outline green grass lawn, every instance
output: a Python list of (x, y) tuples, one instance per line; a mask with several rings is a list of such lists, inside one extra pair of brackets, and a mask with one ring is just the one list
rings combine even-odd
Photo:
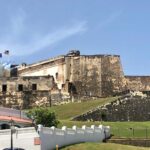
[[(66, 126), (70, 128), (74, 125), (76, 125), (78, 127), (82, 127), (82, 125), (86, 125), (89, 126), (94, 125), (98, 126), (98, 125), (102, 124), (106, 126), (110, 126), (111, 132), (114, 136), (111, 138), (119, 138), (117, 137), (126, 138), (150, 138), (150, 121), (148, 122), (100, 122), (94, 121), (96, 122), (91, 122), (71, 121), (71, 118), (86, 112), (90, 110), (95, 108), (95, 107), (103, 105), (110, 102), (111, 102), (118, 98), (116, 97), (111, 97), (107, 98), (104, 98), (78, 103), (77, 102), (73, 103), (66, 104), (58, 106), (54, 106), (50, 108), (50, 109), (56, 113), (57, 117), (60, 122), (58, 127), (61, 128), (62, 126)], [(132, 146), (124, 145), (109, 143), (80, 143), (82, 144), (71, 145), (73, 146), (68, 146), (64, 148), (61, 149), (63, 150), (146, 150), (150, 149), (150, 148), (145, 148)]]
[(68, 146), (64, 148), (60, 149), (63, 150), (149, 150), (150, 148), (146, 148), (133, 146), (123, 145), (119, 144), (107, 143), (80, 143), (82, 144), (71, 145), (73, 146)]
[(100, 99), (83, 102), (77, 103), (78, 102), (66, 104), (58, 106), (54, 106), (50, 108), (51, 110), (55, 112), (60, 122), (60, 123), (58, 127), (62, 128), (60, 127), (64, 126), (71, 127), (74, 125), (81, 127), (82, 125), (86, 125), (88, 126), (93, 125), (93, 124), (98, 126), (100, 124), (107, 125), (111, 127), (111, 134), (115, 135), (112, 137), (116, 137), (135, 138), (150, 138), (150, 122), (88, 122), (70, 121), (72, 117), (74, 117), (90, 110), (98, 106), (114, 101), (118, 97), (110, 97), (108, 98), (100, 98)]
[(71, 126), (76, 124), (78, 127), (82, 127), (80, 126), (85, 125), (89, 126), (95, 124), (93, 125), (98, 125), (102, 124), (108, 126), (110, 126), (112, 128), (118, 128), (122, 129), (129, 128), (136, 128), (134, 129), (139, 128), (139, 129), (142, 128), (150, 128), (150, 121), (144, 122), (100, 122), (96, 121), (94, 122), (90, 122), (84, 121), (86, 122), (78, 121), (74, 121), (64, 120), (60, 120), (59, 128), (60, 127), (64, 125), (67, 125), (69, 127), (73, 127)]
[(54, 106), (50, 108), (51, 110), (55, 112), (58, 118), (59, 119), (63, 120), (67, 119), (71, 119), (71, 118), (81, 114), (98, 106), (100, 106), (106, 103), (112, 102), (113, 101), (117, 99), (117, 97), (110, 97), (108, 98), (101, 98), (96, 100), (92, 100), (84, 102), (77, 103), (77, 102), (66, 104), (58, 106)]
[(99, 126), (98, 125), (102, 124), (106, 126), (110, 126), (111, 130), (111, 134), (115, 135), (112, 137), (117, 138), (119, 137), (124, 138), (122, 137), (127, 138), (150, 138), (150, 122), (88, 122), (74, 121), (64, 120), (60, 120), (60, 122), (59, 127), (61, 128), (62, 126), (66, 126), (71, 128), (74, 124), (75, 125), (79, 127), (82, 127), (82, 125), (90, 126), (93, 125)]
[(101, 124), (110, 126), (111, 128), (111, 134), (115, 135), (112, 137), (117, 138), (117, 137), (134, 138), (150, 138), (150, 121), (148, 122), (85, 122), (75, 121), (71, 121), (71, 117), (72, 118), (83, 113), (95, 108), (95, 107), (100, 106), (113, 101), (117, 99), (119, 97), (110, 97), (106, 98), (100, 98), (100, 99), (83, 102), (77, 103), (78, 102), (55, 106), (49, 108), (56, 113), (57, 117), (60, 122), (58, 127), (60, 128), (63, 126), (71, 127), (74, 125), (80, 127), (83, 125), (92, 126), (90, 125), (95, 125), (97, 126)]

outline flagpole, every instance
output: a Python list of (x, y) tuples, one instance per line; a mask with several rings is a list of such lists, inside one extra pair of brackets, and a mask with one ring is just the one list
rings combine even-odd
[(0, 62), (2, 65), (2, 53), (0, 53)]
[(0, 53), (0, 77), (4, 76), (3, 75), (3, 71), (2, 58), (2, 53)]
[(7, 57), (5, 58), (7, 58), (6, 61), (9, 62), (10, 60), (9, 55), (10, 51), (9, 50), (5, 50), (4, 53)]

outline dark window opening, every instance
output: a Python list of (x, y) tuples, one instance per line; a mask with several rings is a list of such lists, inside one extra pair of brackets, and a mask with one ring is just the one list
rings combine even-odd
[(65, 86), (65, 84), (62, 84), (62, 88), (66, 87)]
[(37, 90), (37, 84), (32, 84), (32, 90)]
[(77, 92), (76, 88), (74, 84), (70, 82), (68, 86), (68, 92), (73, 94), (77, 94)]
[(23, 86), (24, 85), (20, 84), (18, 86), (18, 91), (23, 91)]
[(7, 90), (7, 85), (3, 84), (5, 85), (2, 85), (2, 92), (6, 92)]
[(1, 127), (2, 131), (4, 129), (10, 129), (10, 125), (6, 124), (2, 124)]
[(56, 79), (58, 79), (58, 73), (56, 73)]

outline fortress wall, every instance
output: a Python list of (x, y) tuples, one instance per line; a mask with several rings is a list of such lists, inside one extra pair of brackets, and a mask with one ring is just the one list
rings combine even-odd
[(105, 96), (113, 95), (113, 94), (124, 90), (124, 75), (121, 63), (120, 56), (116, 55), (107, 55), (102, 57), (102, 64), (101, 62), (102, 70), (102, 75), (101, 73), (102, 79), (102, 93), (103, 91), (102, 95)]
[(74, 84), (76, 88), (78, 94), (80, 95), (97, 96), (101, 96), (101, 57), (94, 55), (96, 56), (80, 56), (72, 57), (71, 60), (71, 73), (70, 82), (71, 80)]
[(4, 78), (0, 79), (0, 92), (2, 92), (2, 88), (4, 84), (5, 85), (7, 86), (6, 92), (10, 92), (19, 91), (18, 86), (20, 85), (24, 86), (22, 87), (23, 89), (23, 91), (27, 91), (32, 90), (32, 85), (35, 84), (36, 84), (36, 90), (41, 90), (39, 91), (46, 90), (50, 90), (54, 85), (53, 77), (51, 76), (47, 77), (21, 77), (17, 78), (19, 77), (9, 78)]
[[(101, 97), (106, 96), (113, 95), (114, 92), (119, 92), (123, 89), (124, 77), (120, 59), (120, 56), (116, 55), (86, 55), (70, 56), (66, 55), (62, 57), (57, 57), (60, 59), (54, 59), (47, 61), (40, 62), (26, 67), (21, 69), (20, 67), (19, 72), (19, 76), (42, 76), (51, 75), (54, 77), (55, 81), (56, 82), (59, 89), (62, 89), (63, 92), (67, 92), (67, 91), (81, 95), (94, 96), (99, 96)], [(69, 83), (71, 83), (72, 84), (67, 87), (69, 88), (64, 88), (64, 84), (65, 86)]]
[(125, 76), (127, 88), (131, 90), (138, 91), (150, 91), (150, 76)]
[[(54, 82), (53, 77), (21, 77), (17, 78), (2, 78), (0, 81), (0, 96), (1, 102), (0, 100), (0, 105), (9, 107), (13, 106), (17, 106), (22, 108), (26, 108), (30, 106), (46, 105), (49, 104), (49, 100), (51, 93), (52, 90), (57, 89), (57, 88)], [(4, 88), (5, 85), (5, 90)], [(20, 89), (19, 87), (20, 85)]]
[(75, 85), (76, 90), (79, 95), (98, 96), (103, 97), (107, 96), (112, 95), (115, 93), (123, 91), (125, 88), (125, 84), (124, 75), (121, 63), (120, 56), (116, 55), (81, 55), (79, 56), (65, 57), (66, 67), (66, 79), (67, 79)]
[[(70, 92), (81, 95), (94, 96), (98, 96), (103, 97), (113, 95), (116, 93), (126, 90), (126, 84), (127, 80), (124, 77), (124, 75), (121, 63), (120, 56), (118, 55), (74, 55), (64, 55), (66, 56), (55, 58), (57, 59), (52, 59), (27, 66), (23, 68), (19, 68), (18, 73), (19, 71), (19, 76), (44, 76), (51, 75), (53, 76), (58, 87), (63, 92)], [(67, 84), (71, 84), (69, 85), (67, 87)]]
[(56, 59), (52, 60), (54, 59), (41, 63), (36, 63), (36, 65), (30, 65), (26, 67), (18, 69), (18, 75), (21, 76), (53, 76), (55, 81), (57, 84), (59, 89), (63, 88), (62, 87), (62, 84), (66, 83), (65, 82), (65, 69), (66, 69), (65, 65), (65, 61), (64, 57), (61, 57), (61, 58), (54, 60)]

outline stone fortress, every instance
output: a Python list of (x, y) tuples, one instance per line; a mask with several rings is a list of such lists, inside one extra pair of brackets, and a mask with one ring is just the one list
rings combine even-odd
[(29, 107), (47, 105), (51, 105), (60, 103), (67, 99), (79, 98), (84, 97), (103, 97), (119, 95), (127, 93), (129, 91), (140, 91), (149, 94), (150, 88), (150, 76), (126, 76), (123, 71), (119, 55), (80, 55), (80, 51), (76, 50), (72, 50), (67, 54), (52, 58), (28, 65), (24, 63), (18, 66), (12, 65), (9, 70), (4, 69), (1, 65), (0, 70), (0, 97), (1, 99), (0, 104), (1, 106), (25, 108)]

